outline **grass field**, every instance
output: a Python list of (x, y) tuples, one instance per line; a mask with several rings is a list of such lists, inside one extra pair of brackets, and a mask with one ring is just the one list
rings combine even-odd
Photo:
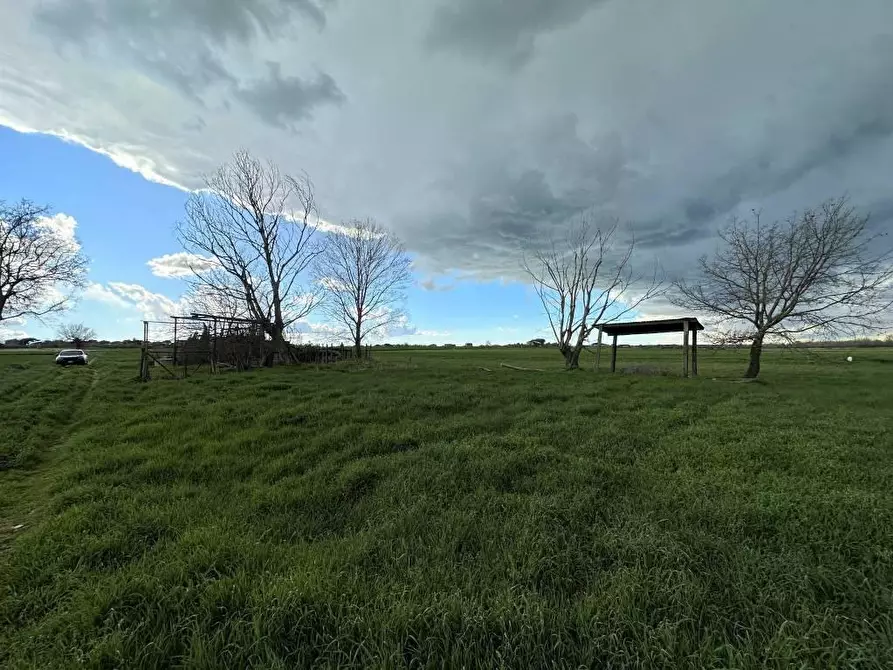
[[(699, 379), (565, 372), (554, 349), (381, 351), (372, 367), (278, 369), (138, 383), (135, 351), (97, 351), (87, 368), (55, 369), (48, 354), (0, 352), (0, 667), (102, 667), (666, 667), (892, 667), (893, 648), (893, 349), (824, 350), (815, 356), (775, 350), (766, 352), (761, 382), (732, 382), (745, 369), (744, 352), (702, 351)], [(642, 363), (678, 370), (682, 355), (676, 350), (621, 349), (619, 366)], [(499, 362), (545, 369), (526, 373), (498, 367)]]

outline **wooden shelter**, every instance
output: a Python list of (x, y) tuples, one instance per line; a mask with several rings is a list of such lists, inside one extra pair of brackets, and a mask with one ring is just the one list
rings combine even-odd
[[(694, 317), (679, 317), (681, 318), (643, 321), (607, 323), (599, 325), (598, 344), (596, 354), (596, 368), (598, 369), (600, 362), (601, 348), (603, 333), (613, 337), (611, 352), (611, 373), (615, 372), (616, 366), (618, 336), (678, 332), (683, 332), (683, 377), (697, 376), (698, 372), (697, 349), (697, 333), (705, 327)], [(691, 334), (691, 348), (689, 348), (689, 334)]]

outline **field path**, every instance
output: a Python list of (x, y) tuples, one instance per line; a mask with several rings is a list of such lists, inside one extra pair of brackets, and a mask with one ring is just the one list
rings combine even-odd
[(76, 424), (90, 398), (103, 378), (102, 363), (94, 361), (86, 368), (60, 368), (34, 356), (23, 356), (24, 363), (14, 362), (5, 366), (0, 384), (1, 413), (12, 419), (0, 427), (0, 511), (0, 553), (4, 552), (17, 534), (26, 532), (41, 516), (42, 507), (51, 497), (48, 490), (54, 482), (52, 474), (57, 459), (61, 457), (72, 426)]

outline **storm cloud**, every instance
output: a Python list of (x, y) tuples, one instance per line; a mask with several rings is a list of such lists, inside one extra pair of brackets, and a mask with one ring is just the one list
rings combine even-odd
[(541, 33), (560, 28), (576, 21), (588, 10), (604, 0), (553, 0), (547, 3), (540, 0), (516, 0), (512, 2), (501, 0), (448, 0), (441, 2), (434, 15), (428, 34), (428, 40), (431, 47), (451, 49), (459, 53), (500, 61), (511, 66), (520, 66), (532, 56), (537, 36)]
[[(296, 34), (303, 28), (322, 30), (327, 21), (322, 6), (313, 0), (192, 0), (188, 2), (172, 2), (168, 0), (54, 0), (37, 5), (32, 18), (35, 29), (53, 39), (57, 48), (66, 56), (125, 61), (204, 106), (206, 91), (216, 85), (222, 87), (222, 95), (215, 96), (225, 102), (231, 97), (242, 101), (264, 121), (282, 126), (287, 119), (307, 118), (314, 105), (338, 101), (343, 97), (331, 76), (319, 72), (313, 81), (307, 82), (298, 77), (281, 77), (280, 63), (268, 63), (264, 71), (262, 61), (255, 63), (230, 55), (232, 51), (250, 49), (262, 42)], [(244, 75), (260, 69), (264, 77)]]
[(325, 104), (341, 104), (344, 100), (344, 96), (331, 76), (321, 73), (311, 80), (305, 80), (298, 77), (282, 77), (279, 63), (270, 63), (268, 77), (251, 83), (238, 89), (236, 95), (246, 106), (253, 110), (260, 118), (273, 125), (285, 128), (291, 127), (293, 122), (308, 118), (317, 106)]
[(18, 128), (63, 134), (151, 178), (192, 188), (202, 174), (243, 146), (295, 173), (306, 169), (315, 182), (321, 215), (329, 221), (371, 216), (392, 227), (405, 241), (425, 277), (454, 272), (466, 276), (518, 278), (521, 253), (563, 233), (567, 220), (585, 210), (606, 221), (618, 220), (639, 246), (636, 261), (646, 267), (657, 259), (671, 276), (684, 273), (694, 258), (713, 247), (715, 232), (728, 218), (758, 208), (773, 219), (844, 193), (881, 228), (892, 225), (889, 182), (893, 159), (893, 6), (888, 0), (842, 3), (835, 0), (699, 0), (623, 2), (619, 0), (499, 0), (384, 0), (375, 3), (268, 0), (198, 2), (77, 0), (70, 2), (8, 3), (0, 27), (7, 62), (0, 72), (0, 122)]

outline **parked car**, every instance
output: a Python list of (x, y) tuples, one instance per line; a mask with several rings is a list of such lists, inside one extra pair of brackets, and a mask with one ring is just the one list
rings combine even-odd
[(77, 349), (70, 350), (61, 350), (55, 359), (56, 364), (66, 366), (71, 364), (80, 365), (86, 365), (88, 362), (88, 356), (83, 350)]

